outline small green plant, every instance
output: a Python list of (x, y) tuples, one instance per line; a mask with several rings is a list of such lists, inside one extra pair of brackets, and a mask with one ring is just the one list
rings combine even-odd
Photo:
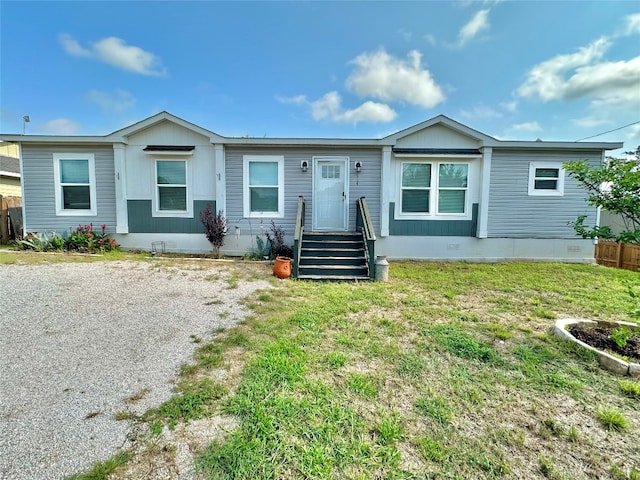
[(625, 348), (629, 339), (631, 335), (631, 331), (626, 327), (622, 326), (623, 327), (616, 328), (612, 330), (609, 338), (615, 341), (616, 345), (620, 348)]
[(18, 247), (23, 250), (34, 250), (38, 252), (53, 251), (62, 251), (65, 245), (65, 240), (60, 235), (55, 232), (51, 232), (47, 233), (44, 232), (40, 233), (30, 233), (23, 239), (17, 241)]
[(628, 422), (626, 418), (621, 412), (616, 409), (612, 407), (602, 407), (596, 411), (596, 416), (598, 419), (607, 430), (621, 432), (627, 429), (628, 425)]
[(633, 398), (640, 400), (640, 383), (635, 381), (629, 380), (620, 380), (618, 383), (619, 388), (622, 393), (627, 396)]
[(227, 230), (227, 220), (223, 215), (223, 211), (220, 210), (214, 215), (209, 204), (206, 209), (200, 212), (200, 220), (204, 227), (207, 240), (211, 243), (216, 258), (220, 258), (220, 248), (224, 245), (224, 241)]
[(106, 480), (116, 469), (125, 464), (133, 457), (132, 453), (129, 451), (123, 451), (104, 461), (98, 462), (87, 472), (77, 474), (66, 477), (66, 480)]

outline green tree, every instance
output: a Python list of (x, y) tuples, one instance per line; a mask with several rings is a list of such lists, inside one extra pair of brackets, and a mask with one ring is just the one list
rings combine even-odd
[(590, 205), (601, 207), (615, 214), (619, 214), (625, 224), (625, 230), (615, 236), (609, 227), (590, 226), (585, 224), (586, 216), (579, 216), (576, 221), (570, 223), (579, 235), (585, 238), (598, 238), (613, 239), (623, 242), (640, 244), (640, 146), (633, 152), (625, 152), (626, 158), (619, 158), (607, 157), (603, 165), (596, 167), (591, 167), (584, 161), (566, 163), (564, 167), (570, 176), (574, 177), (587, 192), (587, 200)]

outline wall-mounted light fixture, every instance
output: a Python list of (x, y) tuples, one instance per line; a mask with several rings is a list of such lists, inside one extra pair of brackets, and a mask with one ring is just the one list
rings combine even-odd
[(362, 169), (362, 163), (360, 161), (356, 161), (354, 165), (356, 173), (360, 173)]
[(306, 160), (302, 160), (300, 166), (302, 172), (307, 172), (308, 168), (308, 161)]

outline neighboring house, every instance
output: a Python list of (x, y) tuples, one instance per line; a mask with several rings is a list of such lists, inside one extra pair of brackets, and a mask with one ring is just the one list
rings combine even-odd
[(17, 145), (0, 142), (0, 195), (5, 196), (21, 196), (21, 192), (19, 151)]
[(579, 238), (567, 223), (582, 214), (596, 216), (596, 209), (585, 204), (585, 192), (562, 169), (563, 162), (586, 159), (591, 165), (601, 164), (606, 151), (623, 147), (621, 143), (500, 141), (441, 115), (381, 139), (267, 138), (227, 138), (164, 112), (105, 136), (0, 135), (0, 140), (21, 144), (25, 231), (62, 231), (83, 224), (104, 225), (124, 247), (149, 250), (153, 241), (164, 241), (168, 251), (193, 252), (211, 251), (198, 216), (210, 204), (214, 210), (222, 210), (230, 225), (222, 254), (240, 256), (255, 248), (255, 237), (268, 229), (272, 220), (283, 228), (292, 244), (299, 196), (305, 198), (304, 231), (356, 231), (356, 202), (365, 196), (377, 240), (374, 253), (392, 258), (494, 260), (522, 259), (593, 262), (593, 242)]

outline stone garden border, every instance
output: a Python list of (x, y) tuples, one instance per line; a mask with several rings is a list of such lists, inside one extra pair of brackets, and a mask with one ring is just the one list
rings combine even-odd
[(554, 327), (554, 333), (565, 340), (578, 344), (585, 348), (592, 350), (597, 354), (600, 365), (604, 368), (617, 374), (640, 378), (640, 364), (632, 362), (627, 362), (616, 357), (610, 354), (597, 349), (575, 338), (567, 329), (568, 326), (581, 323), (592, 324), (596, 326), (610, 327), (625, 326), (633, 329), (637, 329), (638, 325), (629, 322), (615, 321), (596, 321), (584, 319), (578, 319), (569, 318), (557, 320)]

